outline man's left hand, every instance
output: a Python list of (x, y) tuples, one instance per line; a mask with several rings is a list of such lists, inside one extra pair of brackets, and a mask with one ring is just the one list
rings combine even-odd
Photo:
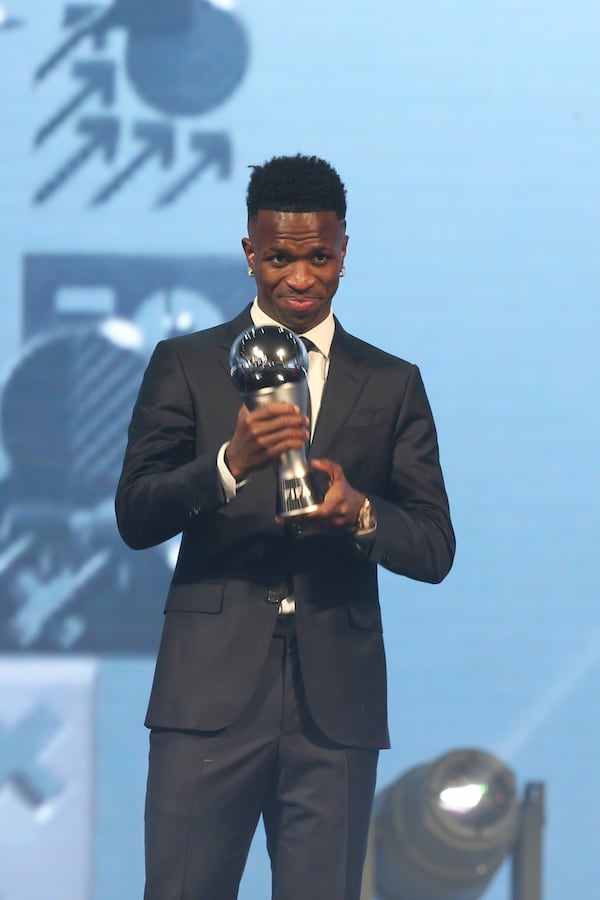
[(329, 478), (329, 486), (323, 502), (315, 511), (307, 514), (301, 518), (325, 526), (350, 530), (355, 526), (359, 511), (365, 498), (364, 494), (354, 489), (348, 482), (340, 465), (328, 459), (317, 459), (310, 462), (313, 468), (327, 474)]

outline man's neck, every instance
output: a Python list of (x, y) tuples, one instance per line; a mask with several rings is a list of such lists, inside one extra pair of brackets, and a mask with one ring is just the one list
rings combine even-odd
[[(317, 349), (327, 358), (329, 355), (335, 330), (335, 322), (332, 310), (322, 322), (303, 333), (301, 337), (306, 337), (312, 341)], [(270, 316), (262, 310), (258, 303), (258, 299), (255, 298), (250, 310), (250, 315), (255, 326), (272, 326), (287, 327)]]

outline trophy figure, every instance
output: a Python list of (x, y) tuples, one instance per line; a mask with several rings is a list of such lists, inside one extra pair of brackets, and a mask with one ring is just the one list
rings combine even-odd
[[(232, 346), (230, 354), (230, 375), (248, 409), (252, 410), (276, 402), (285, 402), (298, 406), (304, 415), (308, 415), (309, 397), (307, 380), (308, 356), (302, 340), (291, 331), (283, 327), (266, 326), (262, 327), (252, 327), (240, 334)], [(307, 461), (304, 448), (288, 450), (280, 456), (276, 465), (277, 477), (277, 494), (276, 513), (278, 517), (287, 518), (314, 511), (323, 501), (323, 493)]]

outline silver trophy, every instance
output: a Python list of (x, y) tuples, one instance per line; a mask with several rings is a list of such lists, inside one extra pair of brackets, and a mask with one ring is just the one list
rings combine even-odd
[[(291, 331), (283, 327), (266, 326), (249, 328), (237, 337), (230, 351), (230, 375), (248, 409), (252, 410), (276, 402), (285, 402), (298, 406), (303, 414), (307, 416), (309, 397), (307, 380), (308, 360), (306, 349), (301, 339)], [(280, 456), (276, 466), (277, 476), (277, 493), (276, 514), (280, 517), (287, 518), (314, 511), (323, 502), (323, 493), (307, 461), (304, 448), (288, 450)]]

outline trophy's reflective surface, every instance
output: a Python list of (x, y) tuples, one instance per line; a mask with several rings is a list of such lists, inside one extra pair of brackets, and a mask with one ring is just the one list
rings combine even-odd
[[(285, 402), (298, 406), (305, 416), (309, 407), (309, 397), (307, 380), (308, 356), (302, 340), (287, 328), (271, 326), (257, 327), (244, 331), (235, 341), (230, 352), (230, 374), (246, 406), (251, 410), (276, 402)], [(323, 499), (323, 494), (308, 464), (304, 448), (288, 450), (280, 456), (277, 465), (277, 494), (276, 515), (285, 518), (301, 515), (316, 509)]]

